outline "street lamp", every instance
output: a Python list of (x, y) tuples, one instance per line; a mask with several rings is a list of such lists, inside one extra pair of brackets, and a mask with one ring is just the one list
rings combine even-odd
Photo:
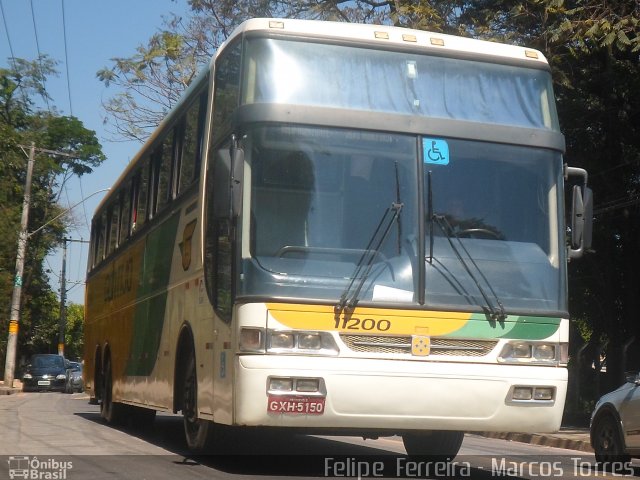
[[(93, 196), (99, 193), (110, 190), (108, 188), (96, 191), (67, 209), (32, 232), (27, 232), (31, 190), (31, 181), (35, 156), (35, 145), (32, 143), (30, 148), (21, 222), (21, 228), (19, 233), (14, 283), (12, 295), (11, 310), (8, 335), (4, 377), (4, 383), (6, 387), (13, 388), (18, 331), (21, 304), (22, 279), (24, 268), (25, 255), (28, 237), (30, 237)], [(63, 154), (61, 152), (46, 152), (51, 153)]]

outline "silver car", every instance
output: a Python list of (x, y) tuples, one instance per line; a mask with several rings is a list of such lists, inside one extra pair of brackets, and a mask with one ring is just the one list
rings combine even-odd
[(77, 362), (68, 362), (66, 373), (67, 373), (67, 376), (65, 388), (65, 393), (83, 392), (82, 364)]
[(617, 464), (621, 465), (628, 462), (632, 456), (640, 456), (640, 374), (627, 375), (626, 383), (615, 390), (602, 396), (596, 404), (591, 419), (590, 430), (591, 444), (594, 450), (597, 462), (605, 464)]

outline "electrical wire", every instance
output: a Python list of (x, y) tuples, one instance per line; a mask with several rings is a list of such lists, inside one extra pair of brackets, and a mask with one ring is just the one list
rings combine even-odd
[(61, 0), (62, 13), (63, 33), (64, 43), (65, 59), (67, 82), (67, 87), (69, 106), (70, 116), (73, 116), (72, 98), (71, 91), (70, 76), (69, 67), (68, 48), (67, 37), (66, 24), (65, 7), (64, 0)]
[[(6, 17), (2, 0), (0, 0), (0, 11), (2, 14), (4, 27), (5, 27), (6, 36), (11, 56), (11, 62), (14, 70), (17, 74), (17, 66), (15, 60), (15, 55), (11, 41), (8, 27)], [(27, 105), (27, 98), (23, 88), (20, 82), (18, 82), (18, 87), (20, 90), (23, 98), (23, 102)]]
[(46, 81), (43, 69), (42, 60), (42, 56), (40, 48), (34, 11), (33, 4), (33, 0), (30, 0), (31, 14), (34, 30), (37, 51), (38, 53), (38, 61), (42, 75), (42, 79), (44, 90), (41, 95), (45, 102), (47, 106), (47, 110), (51, 113), (51, 108), (49, 102), (48, 96), (46, 90)]

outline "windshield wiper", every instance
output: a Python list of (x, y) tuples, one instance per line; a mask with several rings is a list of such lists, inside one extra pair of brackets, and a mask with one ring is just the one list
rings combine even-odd
[[(349, 284), (341, 296), (334, 308), (335, 315), (340, 315), (346, 307), (350, 310), (354, 309), (358, 301), (359, 294), (371, 271), (375, 257), (380, 254), (380, 248), (384, 242), (388, 235), (394, 222), (399, 220), (400, 213), (403, 207), (403, 203), (393, 202), (385, 211), (368, 243), (366, 248), (359, 260), (353, 273)], [(357, 285), (354, 290), (354, 284), (359, 280)]]
[[(493, 321), (503, 322), (507, 316), (502, 303), (488, 280), (482, 271), (468, 251), (444, 215), (431, 214), (431, 222), (435, 222), (440, 228), (448, 240), (450, 245), (456, 256), (472, 280), (473, 280), (487, 305), (483, 308)], [(497, 307), (493, 305), (478, 279), (465, 260), (451, 237), (455, 237), (459, 245), (466, 255), (475, 269), (480, 275), (485, 284), (489, 289), (495, 300)]]

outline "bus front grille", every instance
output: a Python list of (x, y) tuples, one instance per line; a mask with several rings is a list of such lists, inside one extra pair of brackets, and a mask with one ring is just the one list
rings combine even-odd
[[(349, 349), (355, 352), (364, 353), (411, 355), (411, 336), (388, 336), (372, 335), (340, 334), (340, 338)], [(462, 356), (479, 357), (487, 355), (498, 344), (497, 340), (480, 340), (434, 337), (431, 337), (430, 342), (430, 356)]]

